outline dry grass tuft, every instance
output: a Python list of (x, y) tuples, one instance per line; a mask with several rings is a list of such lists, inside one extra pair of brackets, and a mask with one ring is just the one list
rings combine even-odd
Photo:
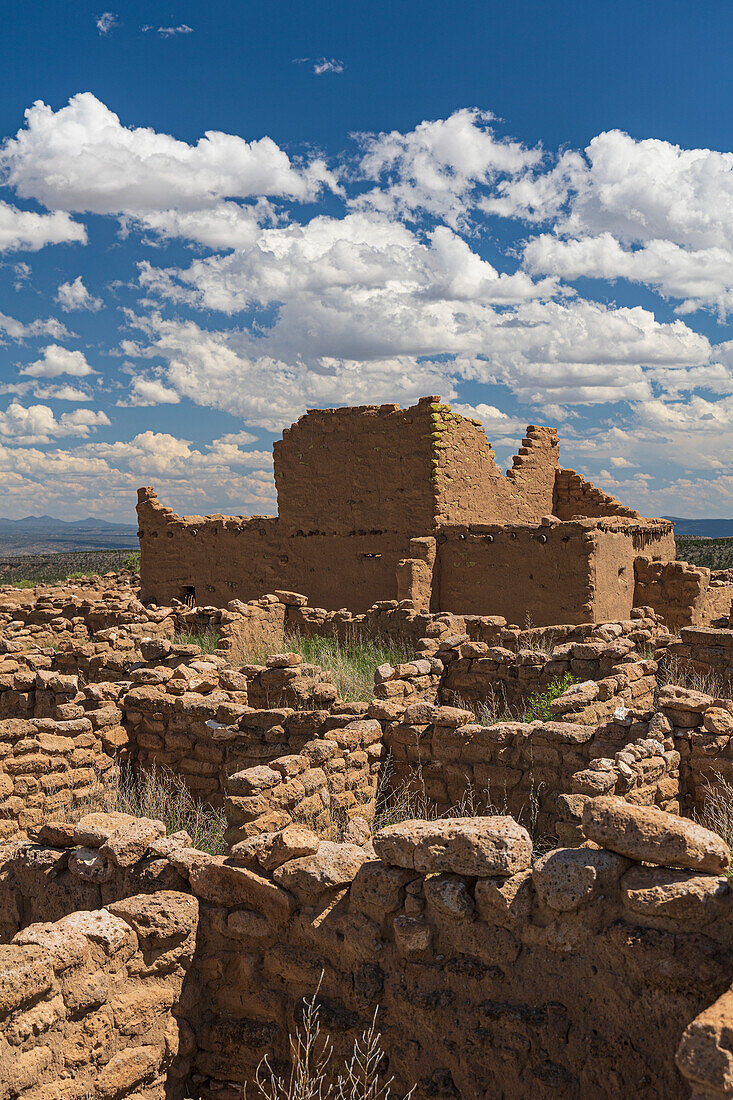
[(695, 814), (696, 820), (706, 828), (714, 832), (721, 837), (733, 854), (733, 784), (719, 773), (714, 771), (711, 779), (704, 779), (704, 799), (702, 812)]
[(724, 676), (712, 669), (704, 671), (697, 671), (676, 657), (668, 658), (664, 657), (659, 663), (657, 681), (659, 686), (674, 685), (697, 691), (715, 698), (731, 698), (732, 692), (732, 686)]
[(178, 778), (169, 773), (152, 770), (135, 775), (128, 769), (121, 770), (114, 768), (96, 776), (95, 781), (81, 798), (72, 796), (72, 802), (53, 812), (54, 819), (75, 823), (90, 812), (120, 812), (162, 821), (166, 826), (168, 834), (185, 831), (192, 837), (193, 847), (211, 854), (223, 854), (228, 850), (223, 836), (228, 823), (223, 812), (194, 797)]

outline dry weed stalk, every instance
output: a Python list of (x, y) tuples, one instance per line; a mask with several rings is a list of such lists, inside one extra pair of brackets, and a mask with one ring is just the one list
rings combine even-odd
[(675, 685), (702, 693), (717, 698), (731, 698), (732, 686), (728, 680), (714, 669), (709, 669), (705, 671), (698, 671), (676, 657), (663, 657), (659, 664), (657, 675), (658, 686)]
[[(354, 1040), (351, 1057), (336, 1078), (330, 1072), (330, 1065), (333, 1054), (333, 1045), (328, 1035), (322, 1038), (317, 1000), (323, 975), (311, 999), (303, 1002), (302, 1023), (290, 1037), (291, 1072), (288, 1080), (274, 1071), (266, 1055), (256, 1069), (255, 1084), (259, 1095), (266, 1100), (391, 1100), (394, 1077), (382, 1080), (381, 1073), (387, 1059), (381, 1045), (381, 1035), (376, 1026), (378, 1010), (374, 1013), (370, 1026)], [(410, 1100), (416, 1090), (414, 1085), (403, 1099)]]
[[(181, 780), (170, 773), (153, 769), (134, 774), (129, 767), (120, 769), (116, 766), (103, 772), (95, 770), (93, 782), (78, 794), (72, 788), (68, 802), (55, 806), (51, 815), (54, 819), (74, 823), (91, 812), (120, 812), (162, 821), (166, 826), (168, 835), (182, 831), (188, 832), (195, 848), (215, 854), (222, 854), (227, 850), (223, 835), (228, 823), (223, 811), (195, 798)], [(52, 795), (66, 789), (50, 785), (46, 793)]]

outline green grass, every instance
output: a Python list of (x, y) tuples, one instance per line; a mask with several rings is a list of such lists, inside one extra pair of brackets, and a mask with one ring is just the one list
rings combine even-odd
[(385, 639), (375, 640), (356, 635), (344, 641), (328, 637), (310, 637), (294, 634), (285, 639), (285, 649), (299, 653), (307, 664), (315, 664), (332, 673), (341, 699), (345, 701), (372, 700), (374, 693), (374, 678), (377, 667), (385, 663), (393, 665), (408, 662), (415, 657), (413, 650)]
[(733, 569), (733, 537), (721, 538), (711, 538), (692, 536), (677, 536), (675, 540), (678, 559), (715, 570)]
[(173, 640), (174, 644), (191, 645), (197, 645), (201, 650), (202, 654), (212, 654), (218, 649), (220, 641), (220, 632), (213, 630), (208, 630), (198, 633), (182, 631), (175, 632)]
[(374, 639), (355, 634), (342, 641), (332, 637), (309, 636), (293, 633), (286, 636), (278, 650), (270, 643), (253, 646), (244, 646), (237, 654), (236, 659), (238, 664), (264, 664), (267, 656), (276, 652), (296, 652), (303, 658), (304, 663), (317, 665), (332, 674), (337, 686), (339, 697), (344, 701), (368, 701), (374, 698), (374, 678), (377, 667), (382, 664), (401, 664), (416, 659), (413, 649), (387, 639)]

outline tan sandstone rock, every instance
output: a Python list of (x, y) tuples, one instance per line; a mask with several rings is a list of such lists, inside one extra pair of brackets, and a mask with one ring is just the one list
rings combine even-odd
[(628, 865), (628, 861), (612, 852), (582, 848), (563, 848), (551, 851), (537, 861), (532, 872), (533, 881), (539, 897), (550, 908), (560, 911), (571, 911), (595, 899), (606, 890), (612, 888)]
[(166, 835), (166, 827), (161, 821), (147, 818), (138, 818), (132, 823), (123, 825), (115, 831), (99, 849), (101, 855), (109, 860), (118, 867), (126, 867), (131, 866), (139, 860), (143, 858), (152, 842)]
[(676, 870), (659, 867), (632, 866), (621, 879), (622, 894), (624, 905), (633, 912), (645, 915), (665, 917), (677, 920), (711, 919), (720, 913), (730, 896), (730, 887), (725, 879), (717, 876), (700, 874), (684, 870)]
[(249, 908), (260, 912), (275, 921), (281, 922), (288, 919), (294, 907), (292, 896), (285, 889), (245, 868), (226, 864), (222, 857), (211, 857), (207, 862), (194, 862), (188, 871), (192, 890), (202, 900), (232, 908)]
[(719, 875), (727, 870), (730, 863), (730, 855), (727, 847), (720, 837), (696, 823), (651, 807), (632, 805), (615, 796), (607, 796), (590, 800), (584, 807), (582, 825), (584, 835), (601, 846), (633, 859), (658, 865), (704, 871)]
[(353, 845), (322, 841), (314, 854), (294, 859), (277, 868), (273, 873), (273, 878), (288, 890), (292, 892), (300, 902), (307, 905), (315, 903), (321, 895), (351, 883), (360, 868), (370, 858), (363, 848)]
[(379, 858), (385, 863), (425, 873), (447, 871), (476, 877), (509, 876), (529, 867), (532, 854), (532, 841), (527, 831), (511, 818), (498, 816), (488, 817), (445, 819), (436, 821), (412, 820), (389, 826), (379, 831), (373, 838), (374, 848)]
[(104, 813), (100, 811), (83, 816), (76, 825), (74, 831), (74, 844), (92, 848), (100, 848), (116, 830), (126, 825), (133, 825), (137, 820), (133, 815), (117, 812)]

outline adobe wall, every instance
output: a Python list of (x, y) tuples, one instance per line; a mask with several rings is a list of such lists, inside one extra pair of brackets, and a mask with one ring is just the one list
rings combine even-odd
[(593, 618), (590, 584), (590, 556), (593, 546), (590, 535), (579, 525), (567, 531), (547, 526), (472, 525), (442, 528), (437, 537), (437, 558), (434, 576), (434, 605), (456, 613), (503, 616), (510, 621), (521, 622), (527, 617), (538, 626), (555, 622), (586, 622)]
[(406, 410), (395, 404), (319, 410), (311, 410), (283, 433), (283, 437), (273, 447), (279, 521), (285, 531), (321, 532), (348, 535), (358, 531), (393, 532), (406, 535), (430, 531), (434, 523), (435, 495), (430, 475), (433, 446), (431, 437), (430, 398)]
[(634, 519), (640, 518), (639, 512), (622, 504), (610, 495), (596, 487), (572, 469), (558, 469), (554, 484), (553, 514), (561, 520), (571, 520), (575, 518), (597, 518), (616, 516)]
[[(653, 557), (675, 557), (670, 523), (644, 520), (570, 470), (560, 470), (555, 429), (531, 426), (506, 476), (499, 470), (481, 424), (458, 415), (436, 397), (426, 397), (408, 410), (391, 405), (308, 411), (273, 446), (279, 516), (271, 517), (178, 516), (160, 505), (152, 488), (139, 490), (138, 512), (141, 547), (141, 591), (143, 600), (165, 604), (192, 596), (196, 604), (224, 606), (234, 597), (247, 600), (266, 590), (289, 589), (304, 593), (312, 603), (330, 609), (345, 605), (358, 612), (387, 597), (410, 595), (419, 610), (460, 610), (474, 594), (475, 577), (456, 574), (462, 556), (444, 550), (446, 571), (454, 575), (444, 602), (440, 584), (430, 595), (432, 554), (414, 556), (416, 545), (441, 533), (441, 540), (452, 540), (457, 525), (536, 525), (552, 515), (561, 520), (615, 518), (616, 525), (598, 527), (596, 560), (585, 581), (573, 562), (567, 596), (572, 618), (582, 606), (597, 603), (596, 620), (627, 614), (633, 600), (633, 571), (620, 520), (636, 521), (632, 540), (637, 551), (648, 542)], [(567, 569), (569, 556), (551, 550), (555, 563), (527, 554), (527, 545), (493, 551), (490, 563), (500, 573), (518, 564), (517, 583), (525, 595), (516, 603), (491, 570), (471, 611), (517, 618), (524, 614), (530, 593), (539, 605), (536, 622), (567, 619), (557, 599), (550, 605), (548, 591), (557, 589), (557, 574)], [(572, 528), (564, 532), (566, 543), (577, 534)]]
[(178, 517), (161, 507), (152, 489), (139, 490), (138, 516), (141, 550), (141, 599), (164, 605), (184, 598), (191, 587), (196, 604), (224, 607), (234, 598), (246, 601), (258, 598), (263, 593), (286, 588), (306, 594), (312, 603), (333, 610), (347, 603), (353, 611), (363, 611), (387, 594), (396, 593), (396, 564), (409, 553), (409, 536), (379, 528), (374, 531), (349, 534), (319, 532), (308, 527), (306, 531), (286, 531), (275, 518)]
[(542, 516), (552, 513), (555, 478), (559, 462), (559, 444), (556, 432), (553, 428), (529, 426), (518, 453), (513, 459), (513, 467), (505, 475), (496, 464), (494, 454), (480, 422), (467, 419), (451, 411), (450, 406), (438, 402), (431, 405), (431, 425), (434, 450), (433, 474), (436, 492), (436, 521), (438, 525), (469, 523), (509, 523), (538, 522)]

